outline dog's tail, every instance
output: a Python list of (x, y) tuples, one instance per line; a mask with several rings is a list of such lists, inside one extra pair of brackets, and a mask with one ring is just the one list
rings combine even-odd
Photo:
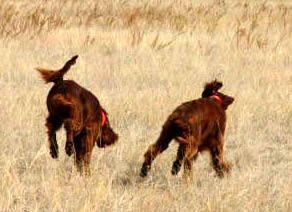
[(215, 79), (215, 80), (205, 84), (204, 89), (201, 96), (204, 98), (211, 96), (221, 88), (222, 88), (223, 84), (221, 81), (217, 81), (217, 79)]
[(70, 60), (68, 60), (65, 64), (60, 70), (56, 71), (40, 68), (36, 68), (36, 69), (41, 75), (41, 76), (46, 83), (51, 83), (49, 82), (58, 83), (63, 81), (63, 76), (69, 71), (70, 67), (76, 63), (76, 59), (78, 58), (78, 55), (74, 55)]

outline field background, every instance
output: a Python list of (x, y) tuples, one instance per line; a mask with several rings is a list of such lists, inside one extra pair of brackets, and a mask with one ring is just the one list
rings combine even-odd
[[(0, 0), (0, 145), (0, 211), (292, 211), (292, 37), (292, 2), (276, 0), (256, 1), (220, 0), (167, 0), (163, 1), (145, 0), (62, 1), (28, 0)], [(138, 176), (144, 153), (149, 145), (155, 141), (168, 114), (181, 103), (199, 97), (204, 83), (216, 78), (224, 82), (223, 92), (235, 97), (236, 101), (227, 111), (228, 116), (226, 138), (225, 158), (234, 164), (231, 176), (219, 180), (211, 168), (208, 154), (201, 154), (194, 166), (193, 184), (186, 184), (181, 175), (175, 177), (170, 174), (171, 165), (176, 155), (177, 144), (173, 142), (167, 151), (156, 159), (149, 177), (142, 179)], [(45, 100), (51, 85), (45, 85), (33, 68), (38, 67), (58, 69), (74, 54), (80, 54), (76, 64), (65, 77), (76, 81), (93, 92), (110, 114), (109, 118), (114, 129), (120, 136), (119, 142), (114, 146), (104, 149), (94, 148), (91, 166), (93, 175), (88, 178), (79, 176), (73, 164), (73, 159), (66, 156), (64, 150), (65, 139), (63, 129), (57, 134), (61, 153), (58, 160), (50, 159), (44, 122), (47, 115)]]

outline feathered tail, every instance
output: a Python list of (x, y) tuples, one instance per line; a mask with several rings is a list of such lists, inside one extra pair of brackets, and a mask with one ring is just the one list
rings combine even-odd
[(63, 80), (63, 76), (69, 71), (70, 67), (76, 63), (76, 59), (78, 58), (78, 55), (76, 55), (71, 58), (71, 59), (66, 62), (64, 66), (60, 70), (56, 71), (40, 68), (36, 68), (36, 69), (41, 75), (41, 76), (46, 83), (50, 83), (51, 82), (55, 83), (62, 82)]

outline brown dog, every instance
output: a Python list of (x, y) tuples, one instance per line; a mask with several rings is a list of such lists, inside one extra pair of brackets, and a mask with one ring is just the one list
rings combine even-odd
[(228, 172), (231, 166), (223, 160), (224, 133), (226, 124), (226, 117), (225, 110), (235, 99), (217, 91), (224, 85), (216, 80), (206, 84), (202, 96), (203, 98), (184, 103), (175, 109), (163, 125), (162, 131), (157, 141), (149, 147), (147, 152), (144, 154), (145, 160), (141, 169), (140, 176), (145, 177), (150, 169), (152, 163), (156, 156), (166, 150), (172, 139), (175, 139), (179, 144), (176, 161), (175, 159), (172, 168), (172, 174), (176, 175), (180, 170), (182, 163), (184, 163), (185, 174), (191, 175), (192, 163), (196, 158), (199, 152), (206, 150), (208, 150), (211, 154), (213, 166), (217, 174), (221, 177), (224, 175), (224, 171)]
[(48, 129), (48, 133), (50, 152), (52, 158), (58, 158), (58, 146), (56, 138), (56, 132), (63, 124), (66, 131), (67, 140), (66, 141), (65, 150), (68, 156), (71, 156), (75, 149), (75, 158), (78, 171), (83, 172), (83, 166), (85, 169), (85, 174), (90, 174), (90, 170), (89, 165), (93, 148), (96, 141), (98, 147), (104, 147), (113, 144), (117, 141), (118, 136), (112, 129), (108, 120), (106, 111), (102, 108), (97, 98), (89, 91), (79, 85), (75, 82), (70, 80), (63, 80), (64, 75), (76, 61), (78, 57), (77, 55), (66, 62), (64, 66), (59, 71), (54, 71), (38, 68), (37, 69), (46, 83), (54, 82), (54, 84), (47, 97), (47, 106), (49, 114), (46, 121), (46, 126)]

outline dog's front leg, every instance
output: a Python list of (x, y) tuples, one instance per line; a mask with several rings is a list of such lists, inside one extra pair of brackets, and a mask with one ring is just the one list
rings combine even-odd
[(93, 148), (94, 148), (95, 141), (94, 136), (95, 133), (93, 132), (96, 131), (91, 128), (93, 127), (87, 127), (86, 130), (85, 147), (84, 164), (84, 169), (86, 177), (91, 175), (90, 166), (91, 157)]

